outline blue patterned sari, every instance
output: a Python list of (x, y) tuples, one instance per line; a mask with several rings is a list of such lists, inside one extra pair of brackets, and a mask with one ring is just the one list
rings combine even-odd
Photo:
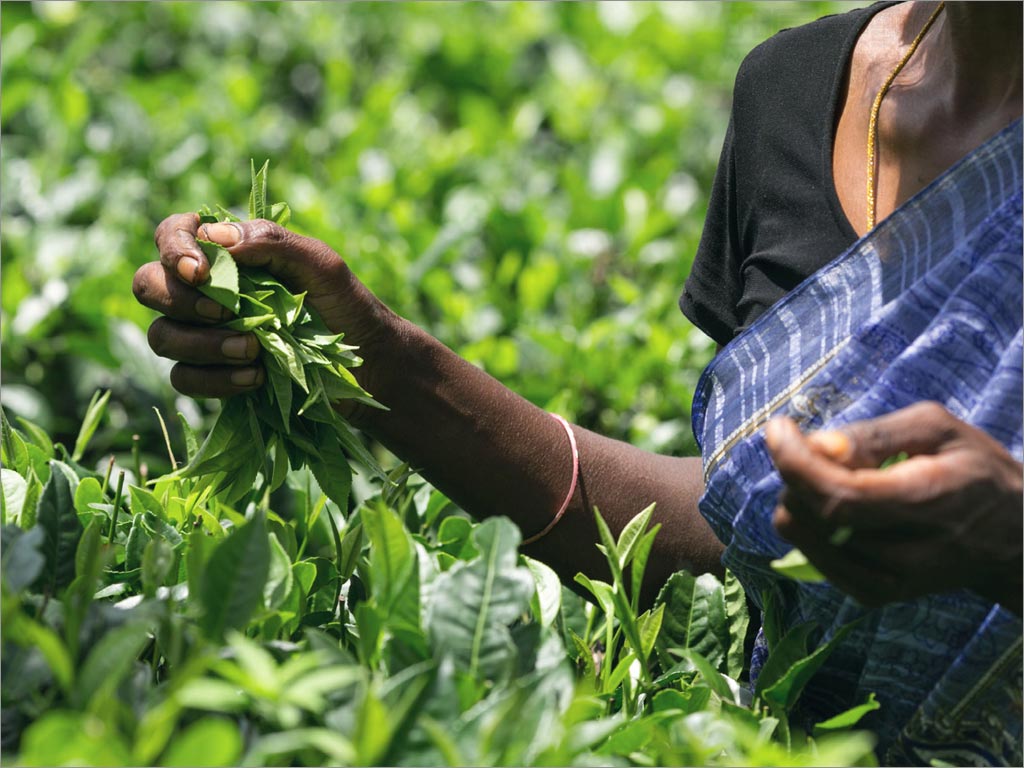
[[(1022, 456), (1022, 287), (1021, 125), (1019, 120), (948, 171), (825, 268), (812, 276), (724, 349), (704, 373), (694, 402), (693, 427), (702, 449), (706, 486), (700, 509), (726, 547), (723, 559), (756, 602), (769, 593), (782, 608), (785, 627), (813, 619), (827, 638), (853, 619), (862, 619), (837, 648), (806, 690), (802, 704), (809, 720), (826, 718), (877, 693), (882, 708), (861, 722), (879, 735), (878, 755), (887, 763), (925, 763), (937, 758), (956, 764), (1021, 764), (1022, 675), (1022, 621), (1011, 612), (964, 590), (867, 610), (829, 584), (798, 583), (778, 576), (768, 564), (791, 548), (774, 531), (771, 518), (782, 485), (765, 449), (762, 426), (773, 415), (788, 414), (805, 429), (821, 429), (884, 414), (923, 400), (939, 401), (958, 418), (982, 429), (1001, 442), (1018, 461)], [(755, 678), (765, 655), (760, 636), (750, 670)]]

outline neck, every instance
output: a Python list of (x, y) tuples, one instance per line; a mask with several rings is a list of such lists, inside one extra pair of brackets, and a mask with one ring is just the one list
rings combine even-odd
[(1024, 23), (1024, 5), (1020, 2), (961, 2), (946, 2), (937, 42), (948, 52), (952, 73), (954, 104), (965, 110), (990, 109), (1013, 109), (1020, 115), (1022, 80), (1022, 27)]

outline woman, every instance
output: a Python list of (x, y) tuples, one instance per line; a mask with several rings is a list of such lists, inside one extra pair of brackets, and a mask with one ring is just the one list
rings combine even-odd
[[(141, 267), (132, 286), (140, 302), (165, 314), (150, 326), (150, 344), (158, 354), (177, 360), (171, 382), (181, 393), (220, 398), (260, 387), (264, 378), (254, 337), (208, 326), (225, 319), (223, 310), (194, 289), (208, 277), (209, 264), (195, 243), (196, 234), (226, 246), (239, 263), (265, 266), (315, 307), (328, 325), (359, 346), (367, 363), (357, 371), (360, 383), (390, 410), (346, 406), (349, 421), (375, 437), (473, 515), (509, 515), (527, 535), (526, 552), (551, 564), (568, 581), (578, 571), (601, 574), (603, 565), (589, 508), (598, 506), (614, 532), (651, 501), (662, 526), (648, 569), (649, 596), (675, 569), (721, 572), (727, 527), (708, 500), (697, 509), (705, 484), (702, 460), (654, 455), (551, 418), (382, 304), (328, 246), (262, 221), (200, 226), (196, 214), (179, 214), (163, 221), (155, 234), (161, 260)], [(713, 366), (711, 380), (727, 381), (726, 364), (735, 357), (733, 340), (801, 282), (830, 262), (867, 230), (865, 146), (871, 105), (919, 33), (927, 32), (884, 96), (879, 118), (873, 208), (879, 221), (1021, 114), (1021, 5), (950, 3), (937, 14), (935, 3), (880, 4), (781, 33), (749, 56), (738, 78), (734, 112), (697, 262), (681, 303), (687, 315), (726, 349)], [(778, 530), (804, 550), (836, 587), (872, 606), (953, 589), (1002, 616), (1021, 611), (1021, 463), (1000, 442), (938, 406), (921, 405), (882, 413), (807, 437), (788, 419), (775, 420), (748, 446), (755, 456), (771, 456), (778, 468), (756, 513), (774, 517)], [(900, 733), (928, 693), (926, 680), (908, 692), (881, 693), (880, 748), (901, 748), (915, 760), (943, 754), (941, 745), (902, 747)], [(737, 571), (757, 601), (758, 572), (773, 547), (785, 546), (776, 538), (753, 554), (749, 580), (739, 560)], [(1010, 759), (1021, 750), (1019, 723), (1007, 747), (984, 746), (992, 760)], [(902, 449), (915, 457), (891, 471), (868, 470)], [(861, 664), (871, 649), (853, 639), (843, 664)], [(805, 595), (789, 592), (787, 621), (799, 620)], [(845, 680), (841, 695), (848, 707), (864, 692), (856, 680)], [(868, 552), (857, 542), (889, 542), (899, 533), (902, 547)], [(824, 696), (818, 714), (828, 716), (835, 697)], [(929, 529), (920, 529), (922, 503), (930, 509)], [(853, 534), (845, 544), (832, 535), (839, 526)], [(705, 461), (713, 445), (705, 432)], [(809, 427), (832, 422), (807, 418)], [(992, 500), (979, 511), (976, 499)], [(969, 511), (973, 526), (961, 525)]]

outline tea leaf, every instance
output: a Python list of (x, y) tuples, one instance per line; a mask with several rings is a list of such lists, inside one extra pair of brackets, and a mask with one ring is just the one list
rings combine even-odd
[(42, 450), (45, 457), (48, 459), (55, 457), (54, 445), (48, 434), (40, 427), (27, 419), (19, 416), (17, 419), (18, 423), (25, 432), (31, 442)]
[(38, 509), (37, 525), (42, 528), (44, 536), (41, 549), (46, 559), (46, 566), (35, 586), (39, 590), (53, 594), (69, 585), (74, 578), (75, 564), (75, 554), (79, 540), (84, 531), (76, 513), (74, 505), (74, 489), (78, 481), (73, 471), (61, 461), (52, 460), (51, 465), (51, 476), (43, 490)]
[(0, 471), (0, 485), (2, 485), (2, 493), (3, 511), (2, 520), (4, 524), (8, 522), (19, 524), (28, 491), (28, 485), (26, 481), (19, 473), (14, 470), (3, 467)]
[(644, 613), (637, 619), (638, 631), (640, 639), (640, 646), (643, 653), (642, 661), (645, 662), (650, 656), (662, 625), (665, 606), (662, 602), (653, 609)]
[(198, 450), (199, 444), (195, 432), (182, 413), (178, 412), (177, 416), (185, 439), (187, 463), (191, 462)]
[(535, 581), (536, 591), (531, 603), (534, 614), (543, 627), (550, 626), (558, 616), (561, 608), (562, 585), (557, 575), (548, 565), (522, 554), (523, 561), (530, 571)]
[(733, 678), (739, 678), (744, 666), (745, 652), (744, 648), (749, 621), (749, 614), (747, 606), (746, 595), (740, 582), (731, 571), (726, 571), (725, 578), (723, 583), (729, 636), (729, 645), (726, 657), (726, 667), (724, 671)]
[(133, 517), (125, 547), (125, 570), (141, 569), (143, 554), (151, 538), (142, 521), (142, 514), (138, 514)]
[(25, 474), (29, 464), (29, 457), (26, 443), (20, 435), (10, 424), (7, 418), (6, 412), (0, 409), (0, 429), (2, 429), (2, 440), (0, 440), (0, 461), (7, 467), (12, 469), (21, 475)]
[(176, 736), (160, 761), (163, 766), (236, 766), (242, 750), (242, 738), (235, 724), (222, 718), (204, 718), (192, 724), (182, 733)]
[(276, 535), (270, 534), (269, 540), (270, 550), (270, 559), (267, 579), (264, 588), (264, 604), (267, 609), (272, 611), (280, 607), (291, 590), (293, 585), (292, 565), (290, 560), (280, 543)]
[(87, 446), (99, 425), (110, 397), (111, 389), (102, 394), (97, 390), (94, 394), (86, 411), (71, 457), (74, 462), (80, 461)]
[(624, 569), (631, 561), (633, 557), (641, 536), (647, 528), (656, 504), (651, 504), (631, 519), (622, 530), (616, 545), (619, 555), (620, 568)]
[(693, 664), (712, 691), (724, 700), (728, 702), (738, 703), (738, 690), (734, 688), (735, 682), (720, 673), (716, 667), (698, 651), (692, 647), (682, 651), (682, 656)]
[(872, 692), (864, 703), (851, 708), (815, 725), (813, 732), (817, 735), (822, 732), (841, 730), (853, 727), (868, 713), (879, 709), (881, 705), (876, 699), (876, 695)]
[(204, 294), (222, 306), (226, 307), (236, 314), (240, 312), (239, 283), (238, 267), (229, 252), (219, 245), (200, 239), (196, 239), (198, 244), (210, 263), (209, 280), (196, 287)]
[(83, 707), (97, 697), (112, 693), (131, 669), (138, 655), (149, 640), (148, 628), (140, 622), (130, 622), (110, 631), (100, 639), (90, 652), (83, 665), (75, 686), (74, 699), (78, 707)]
[(459, 667), (487, 679), (496, 679), (511, 670), (516, 651), (509, 629), (519, 616), (527, 610), (534, 590), (533, 579), (528, 570), (516, 565), (520, 535), (518, 529), (506, 518), (491, 518), (479, 525), (474, 532), (474, 540), (481, 555), (469, 562), (460, 562), (436, 578), (434, 598), (429, 607), (425, 623), (436, 656), (451, 654)]
[(76, 490), (74, 504), (76, 511), (81, 517), (90, 514), (94, 514), (94, 509), (93, 505), (101, 505), (108, 502), (99, 483), (95, 478), (87, 477), (80, 481)]
[(200, 600), (204, 612), (200, 624), (208, 637), (215, 640), (222, 638), (227, 630), (244, 628), (254, 610), (260, 605), (269, 570), (270, 552), (264, 517), (261, 513), (226, 537), (216, 548), (206, 564), (202, 577)]
[(826, 577), (809, 561), (802, 551), (793, 547), (785, 556), (771, 561), (771, 566), (774, 571), (792, 579), (812, 583), (820, 583), (826, 581)]
[(251, 188), (249, 200), (249, 219), (263, 219), (267, 218), (266, 204), (267, 188), (267, 173), (269, 165), (269, 160), (265, 161), (259, 172), (255, 170), (254, 160), (251, 160)]
[(695, 650), (717, 670), (726, 671), (728, 655), (732, 646), (727, 617), (725, 592), (721, 583), (711, 573), (695, 577), (687, 571), (679, 571), (671, 576), (659, 593), (655, 603), (665, 605), (660, 641), (663, 647), (689, 648)]
[(147, 543), (143, 552), (141, 567), (141, 573), (143, 592), (146, 597), (153, 597), (156, 593), (157, 588), (163, 585), (173, 564), (173, 552), (166, 540), (161, 537), (157, 537), (152, 539)]
[[(856, 622), (841, 626), (829, 641), (820, 645), (813, 653), (806, 655), (806, 639), (809, 634), (805, 624), (798, 626), (784, 636), (778, 647), (768, 658), (757, 680), (756, 691), (775, 711), (788, 711), (796, 702), (806, 685), (836, 647), (855, 626)], [(767, 671), (768, 677), (761, 681)]]
[(277, 223), (282, 226), (287, 226), (291, 217), (291, 210), (287, 203), (283, 202), (279, 202), (272, 205), (270, 212), (269, 219)]
[(40, 550), (44, 542), (44, 534), (42, 528), (36, 527), (26, 531), (12, 525), (4, 525), (0, 534), (0, 546), (2, 550), (0, 557), (0, 570), (2, 574), (4, 586), (12, 592), (17, 593), (34, 582), (38, 577), (46, 563), (45, 558)]
[(94, 765), (132, 765), (132, 757), (119, 736), (102, 719), (90, 714), (59, 710), (49, 712), (26, 729), (17, 764), (27, 766)]

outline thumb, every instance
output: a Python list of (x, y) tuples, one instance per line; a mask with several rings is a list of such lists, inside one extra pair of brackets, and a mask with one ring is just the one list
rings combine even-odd
[(943, 407), (935, 402), (921, 402), (879, 417), (850, 423), (837, 430), (824, 430), (807, 435), (807, 440), (815, 451), (851, 468), (877, 468), (888, 459), (902, 452), (909, 456), (940, 453), (944, 445), (956, 437), (958, 421)]
[(812, 445), (793, 420), (787, 417), (777, 417), (770, 420), (765, 426), (764, 439), (771, 457), (783, 480), (788, 486), (805, 489), (827, 489), (841, 484), (844, 476), (849, 473), (845, 468), (823, 458), (820, 451), (814, 450)]
[(224, 247), (240, 265), (264, 268), (287, 285), (289, 289), (300, 292), (314, 289), (326, 280), (346, 275), (348, 270), (340, 256), (322, 241), (299, 235), (269, 220), (259, 219), (247, 221), (203, 224), (198, 231), (198, 237)]

